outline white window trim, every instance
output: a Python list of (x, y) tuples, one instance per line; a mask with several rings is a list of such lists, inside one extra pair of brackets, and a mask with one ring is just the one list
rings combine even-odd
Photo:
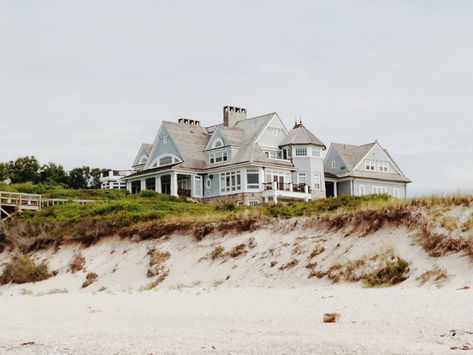
[(400, 196), (400, 188), (394, 188), (393, 191), (393, 196), (399, 198)]
[[(299, 148), (296, 147), (295, 150), (295, 156), (298, 157), (304, 157), (308, 156), (308, 151), (307, 147)], [(298, 152), (301, 153), (306, 153), (304, 154), (298, 154)]]
[(361, 184), (359, 186), (359, 195), (362, 196), (366, 195), (366, 186)]
[(302, 184), (301, 179), (302, 176), (304, 181), (304, 182), (302, 183), (307, 184), (307, 174), (305, 173), (298, 173), (298, 180), (297, 180), (299, 185)]
[[(321, 182), (321, 178), (320, 174), (316, 174), (314, 177), (314, 181), (313, 188), (315, 191), (321, 191), (322, 189)], [(319, 185), (318, 186), (318, 187), (315, 186)]]
[(383, 194), (387, 192), (387, 188), (386, 187), (378, 186), (372, 186), (372, 193), (375, 194)]

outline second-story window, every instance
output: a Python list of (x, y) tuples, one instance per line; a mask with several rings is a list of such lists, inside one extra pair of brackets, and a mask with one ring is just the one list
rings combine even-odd
[(165, 157), (161, 157), (159, 161), (159, 165), (161, 166), (168, 165), (173, 163), (173, 159), (172, 156), (163, 156)]
[(250, 189), (258, 189), (260, 188), (259, 177), (259, 170), (257, 169), (248, 169), (247, 172), (247, 188)]
[(375, 165), (376, 165), (374, 160), (368, 159), (365, 162), (365, 168), (366, 170), (375, 171), (376, 169)]
[(209, 154), (209, 164), (214, 164), (219, 163), (226, 162), (229, 160), (229, 156), (230, 154), (228, 150), (224, 150), (226, 151), (223, 151), (212, 153)]
[(378, 161), (378, 171), (383, 172), (388, 172), (388, 162), (386, 161)]
[(304, 173), (299, 173), (298, 176), (298, 181), (299, 185), (305, 185), (306, 183), (306, 174)]
[(298, 156), (307, 156), (307, 148), (296, 148), (296, 150), (295, 155)]
[(272, 159), (282, 159), (282, 151), (266, 151), (265, 154), (267, 158)]

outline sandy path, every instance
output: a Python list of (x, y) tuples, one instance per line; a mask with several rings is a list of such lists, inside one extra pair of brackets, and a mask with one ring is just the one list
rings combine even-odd
[[(83, 293), (42, 296), (0, 296), (1, 329), (0, 336), (0, 353), (26, 354), (31, 353), (85, 354), (216, 353), (263, 353), (267, 354), (318, 353), (439, 353), (456, 353), (450, 347), (473, 343), (473, 335), (466, 333), (473, 330), (473, 291), (463, 291), (413, 288), (363, 289), (339, 286), (332, 288), (267, 289), (263, 288), (225, 288), (210, 291), (194, 289), (179, 291), (154, 291), (138, 293), (94, 294)], [(328, 310), (342, 313), (342, 321), (338, 324), (321, 324), (322, 314)], [(458, 330), (453, 337), (449, 330)], [(35, 342), (29, 345), (20, 345), (28, 342)]]

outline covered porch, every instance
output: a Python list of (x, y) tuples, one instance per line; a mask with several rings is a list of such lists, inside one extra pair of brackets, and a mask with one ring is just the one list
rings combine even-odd
[(169, 171), (156, 175), (151, 176), (130, 182), (128, 188), (129, 191), (133, 194), (139, 193), (140, 191), (149, 190), (178, 197), (183, 196), (181, 197), (202, 198), (202, 177), (197, 174), (173, 171)]

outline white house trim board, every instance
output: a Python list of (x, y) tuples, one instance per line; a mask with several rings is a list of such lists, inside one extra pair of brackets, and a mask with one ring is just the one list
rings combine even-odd
[(367, 158), (368, 156), (375, 148), (376, 147), (380, 148), (386, 158), (392, 165), (398, 173), (402, 176), (404, 176), (402, 172), (399, 170), (397, 166), (393, 161), (390, 156), (387, 155), (385, 149), (376, 141), (375, 143), (368, 151), (363, 157), (355, 166), (352, 170), (353, 171), (357, 170), (358, 169), (360, 165), (362, 165)]

